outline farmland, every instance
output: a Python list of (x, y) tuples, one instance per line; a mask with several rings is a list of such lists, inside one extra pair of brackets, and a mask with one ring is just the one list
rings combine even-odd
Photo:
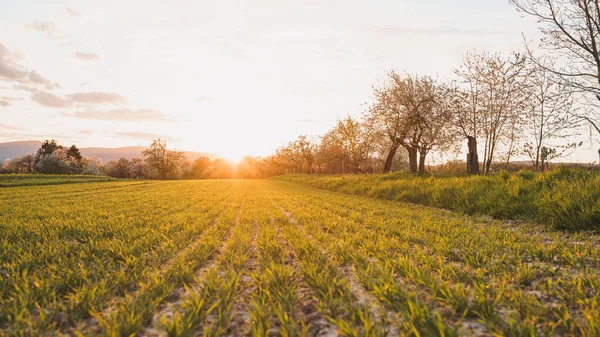
[(279, 180), (213, 180), (209, 181), (99, 181), (35, 186), (36, 182), (0, 189), (0, 335), (15, 336), (65, 335), (120, 336), (414, 336), (569, 335), (600, 335), (600, 256), (598, 236), (587, 232), (563, 232), (545, 226), (456, 213), (441, 209), (328, 191)]

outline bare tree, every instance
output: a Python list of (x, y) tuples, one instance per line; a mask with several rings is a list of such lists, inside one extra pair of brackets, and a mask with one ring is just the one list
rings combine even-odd
[[(595, 107), (600, 106), (600, 5), (598, 0), (509, 0), (520, 11), (532, 16), (538, 21), (543, 37), (540, 41), (540, 47), (551, 51), (556, 61), (547, 66), (542, 62), (536, 63), (558, 77), (564, 87), (570, 89), (573, 94), (579, 95), (582, 100)], [(600, 115), (597, 109), (587, 109), (574, 116), (587, 121), (600, 135)]]
[(526, 132), (532, 141), (525, 144), (525, 152), (531, 159), (535, 170), (543, 170), (545, 162), (565, 154), (579, 145), (575, 142), (565, 143), (564, 140), (578, 135), (579, 120), (573, 116), (573, 103), (570, 91), (565, 89), (563, 83), (554, 81), (556, 77), (548, 70), (551, 60), (545, 59), (543, 67), (538, 66), (539, 62), (531, 63), (532, 71), (531, 81), (530, 110), (526, 116)]
[(498, 54), (491, 54), (485, 53), (468, 53), (460, 66), (455, 72), (461, 80), (461, 88), (455, 91), (456, 96), (452, 101), (454, 113), (453, 121), (459, 133), (468, 139), (469, 150), (468, 161), (468, 172), (473, 173), (478, 173), (479, 169), (472, 166), (478, 165), (478, 150), (477, 146), (479, 139), (483, 141), (484, 148), (483, 163), (485, 172), (489, 173), (491, 165), (497, 153), (500, 143), (506, 140), (515, 139), (519, 115), (523, 113), (527, 99), (525, 63), (525, 58), (518, 54), (514, 54), (509, 58), (505, 58)]

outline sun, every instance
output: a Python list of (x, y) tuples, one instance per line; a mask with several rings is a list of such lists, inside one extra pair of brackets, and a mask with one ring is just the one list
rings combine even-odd
[(229, 150), (231, 151), (224, 152), (221, 156), (225, 159), (235, 164), (240, 163), (245, 156), (247, 156), (245, 154), (240, 152), (241, 151)]

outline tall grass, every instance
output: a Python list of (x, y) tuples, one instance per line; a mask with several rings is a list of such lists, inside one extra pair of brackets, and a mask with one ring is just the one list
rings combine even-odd
[(496, 218), (529, 220), (552, 225), (559, 229), (576, 230), (600, 230), (600, 172), (587, 169), (561, 168), (544, 173), (534, 173), (530, 171), (522, 171), (515, 173), (502, 172), (487, 176), (463, 176), (457, 177), (441, 176), (416, 176), (405, 173), (396, 173), (385, 175), (328, 176), (302, 175), (283, 176), (278, 179), (301, 183), (315, 187), (352, 194), (369, 196), (377, 198), (423, 204), (444, 208), (470, 214), (479, 214), (490, 215)]

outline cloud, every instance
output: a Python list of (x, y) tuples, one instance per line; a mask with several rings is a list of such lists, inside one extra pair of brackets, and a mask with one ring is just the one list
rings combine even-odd
[(6, 46), (0, 43), (0, 79), (12, 81), (21, 80), (26, 79), (27, 73), (18, 62), (22, 57), (15, 53), (11, 53)]
[(97, 104), (109, 103), (114, 104), (122, 104), (126, 103), (126, 98), (122, 96), (115, 93), (97, 92), (82, 92), (78, 93), (75, 93), (67, 96), (71, 101), (76, 103)]
[[(56, 108), (65, 108), (70, 107), (74, 104), (87, 104), (91, 105), (108, 104), (120, 105), (126, 103), (126, 98), (115, 93), (97, 92), (81, 92), (61, 97), (48, 92), (38, 90), (27, 86), (18, 85), (14, 88), (31, 92), (31, 99), (41, 105)], [(137, 111), (147, 112), (152, 110), (137, 110), (121, 109), (125, 115), (132, 115)], [(127, 112), (129, 111), (134, 111), (131, 113)]]
[(216, 100), (213, 98), (205, 96), (202, 96), (198, 98), (197, 97), (196, 102), (203, 102)]
[(12, 97), (4, 96), (0, 96), (0, 100), (11, 101), (20, 101), (24, 100), (24, 98), (18, 97)]
[(0, 107), (6, 107), (11, 105), (12, 104), (8, 101), (4, 100), (0, 100)]
[(101, 59), (98, 54), (92, 53), (88, 53), (84, 52), (76, 51), (74, 55), (73, 56), (79, 59), (87, 61), (96, 61)]
[(0, 124), (0, 128), (8, 130), (13, 130), (17, 131), (24, 130), (23, 128), (18, 127), (4, 124)]
[(31, 99), (41, 105), (54, 108), (63, 108), (69, 107), (73, 104), (70, 100), (66, 100), (62, 98), (51, 93), (46, 92), (42, 91), (33, 91), (31, 94)]
[(125, 121), (161, 121), (172, 120), (161, 112), (153, 109), (139, 109), (120, 108), (106, 111), (91, 110), (76, 111), (71, 114), (67, 114), (63, 113), (63, 115), (83, 119), (102, 120)]
[(452, 27), (437, 27), (419, 28), (397, 27), (391, 27), (387, 26), (383, 27), (379, 26), (380, 27), (372, 27), (371, 31), (378, 34), (395, 35), (401, 34), (438, 35), (442, 34), (447, 35), (454, 35), (471, 36), (494, 35), (507, 34), (510, 32), (487, 31), (483, 30), (465, 29), (458, 28)]
[[(0, 80), (19, 83), (22, 85), (42, 85), (47, 89), (51, 90), (59, 87), (59, 85), (47, 79), (34, 70), (29, 71), (25, 69), (20, 63), (23, 57), (19, 54), (10, 52), (7, 47), (0, 43)], [(20, 89), (24, 91), (28, 89)]]
[(34, 88), (26, 85), (24, 85), (18, 84), (20, 85), (15, 85), (14, 84), (13, 89), (17, 90), (21, 90), (25, 91), (34, 92), (38, 90)]
[(44, 85), (46, 89), (52, 90), (53, 89), (59, 88), (59, 85), (56, 83), (54, 83), (47, 79), (42, 76), (34, 70), (32, 71), (31, 71), (27, 74), (27, 78), (32, 82), (37, 84)]
[(58, 33), (58, 31), (55, 26), (54, 23), (47, 21), (35, 21), (31, 23), (26, 25), (26, 27), (46, 34), (47, 37), (52, 38), (56, 38)]
[(177, 141), (177, 139), (169, 136), (168, 135), (151, 133), (143, 132), (133, 131), (131, 132), (116, 132), (115, 135), (122, 137), (137, 139), (155, 139), (159, 138), (168, 140), (173, 141)]
[(66, 8), (66, 11), (69, 15), (74, 16), (81, 16), (81, 13), (74, 10), (70, 8)]
[(89, 130), (80, 130), (79, 132), (80, 134), (89, 135), (93, 134), (93, 131)]

